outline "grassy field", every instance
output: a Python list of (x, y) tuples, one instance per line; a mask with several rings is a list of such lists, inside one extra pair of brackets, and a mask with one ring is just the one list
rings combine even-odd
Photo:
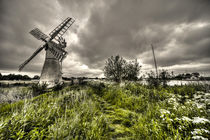
[[(19, 101), (10, 100), (11, 104), (6, 100), (0, 104), (0, 139), (89, 139), (91, 140), (104, 139), (152, 139), (207, 139), (210, 135), (210, 93), (202, 86), (195, 86), (191, 85), (185, 86), (173, 86), (156, 88), (135, 83), (127, 83), (123, 85), (113, 84), (107, 84), (96, 82), (90, 82), (84, 85), (76, 85), (68, 86), (56, 91), (46, 91), (40, 94), (38, 89), (34, 95), (34, 91), (30, 87), (22, 87), (14, 88), (13, 91), (19, 91), (18, 95), (22, 98), (18, 98)], [(3, 88), (0, 93), (9, 95), (13, 97), (12, 93), (9, 94), (10, 88)]]

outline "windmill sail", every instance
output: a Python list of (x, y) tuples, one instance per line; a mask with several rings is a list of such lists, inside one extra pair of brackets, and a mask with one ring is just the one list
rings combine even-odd
[(26, 65), (40, 52), (45, 48), (45, 46), (41, 46), (43, 47), (38, 48), (33, 54), (30, 58), (27, 59), (24, 63), (19, 66), (19, 71), (21, 71), (25, 66)]
[(75, 20), (71, 18), (67, 17), (69, 18), (67, 18), (59, 25), (49, 34), (51, 37), (51, 39), (55, 39), (55, 40), (59, 41), (59, 37), (60, 39), (63, 35), (74, 22)]
[(47, 42), (47, 40), (49, 37), (40, 30), (37, 28), (34, 29), (29, 32), (29, 33), (39, 40), (41, 40), (45, 42)]

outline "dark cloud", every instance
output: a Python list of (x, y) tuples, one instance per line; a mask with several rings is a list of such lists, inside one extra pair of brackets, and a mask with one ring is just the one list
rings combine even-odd
[[(77, 20), (65, 36), (69, 46), (67, 49), (69, 56), (65, 59), (63, 64), (65, 73), (72, 75), (89, 75), (87, 76), (101, 75), (105, 60), (112, 55), (119, 54), (130, 60), (131, 59), (138, 58), (145, 65), (153, 65), (152, 53), (150, 44), (154, 45), (156, 55), (159, 67), (172, 67), (176, 70), (182, 69), (182, 66), (193, 63), (198, 66), (202, 64), (200, 71), (208, 71), (208, 64), (210, 64), (210, 14), (210, 0), (172, 0), (174, 1), (166, 0), (115, 0), (111, 1), (99, 0), (59, 0), (53, 1), (29, 0), (15, 0), (11, 1), (5, 0), (1, 0), (0, 8), (0, 70), (9, 70), (13, 71), (37, 49), (42, 43), (31, 36), (28, 32), (36, 27), (40, 28), (43, 32), (48, 33), (60, 23), (64, 19), (69, 16), (73, 17)], [(44, 52), (34, 59), (25, 70), (29, 72), (40, 72), (44, 58)], [(78, 41), (74, 41), (73, 34), (78, 38)]]
[[(115, 54), (119, 54), (129, 58), (134, 58), (139, 56), (142, 61), (148, 64), (153, 64), (152, 53), (148, 56), (144, 57), (143, 53), (151, 50), (150, 43), (155, 44), (156, 53), (158, 60), (160, 66), (170, 66), (178, 64), (184, 64), (196, 61), (197, 62), (204, 63), (202, 60), (210, 57), (209, 52), (210, 45), (209, 38), (209, 25), (201, 28), (195, 28), (190, 24), (209, 23), (210, 16), (208, 14), (210, 11), (209, 1), (195, 1), (197, 0), (189, 1), (182, 1), (178, 0), (174, 1), (161, 0), (149, 1), (144, 0), (140, 1), (116, 1), (112, 4), (108, 4), (104, 7), (96, 8), (92, 9), (91, 15), (86, 26), (86, 30), (82, 30), (78, 33), (80, 40), (80, 44), (73, 47), (73, 51), (78, 53), (82, 62), (94, 68), (101, 66), (102, 62), (108, 57)], [(183, 24), (189, 25), (190, 26), (183, 29), (182, 33), (176, 34), (176, 28)], [(175, 44), (170, 44), (174, 41)]]

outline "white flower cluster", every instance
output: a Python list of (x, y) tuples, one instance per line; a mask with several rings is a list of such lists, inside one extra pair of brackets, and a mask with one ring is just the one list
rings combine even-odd
[(199, 124), (202, 123), (200, 124), (210, 123), (210, 121), (207, 119), (206, 118), (194, 117), (193, 119), (193, 123), (195, 124)]
[(190, 133), (193, 135), (201, 135), (203, 133), (208, 133), (209, 135), (210, 132), (208, 130), (202, 129), (194, 129), (194, 131)]
[[(164, 120), (166, 120), (166, 115), (171, 113), (170, 112), (170, 111), (164, 109), (160, 109), (161, 116), (160, 117)], [(170, 118), (167, 118), (167, 120), (174, 121)]]
[(160, 109), (160, 113), (163, 114), (170, 114), (170, 111), (164, 109)]
[(191, 119), (185, 116), (184, 115), (181, 119), (181, 120), (185, 121), (189, 121), (187, 122), (192, 121)]
[(208, 140), (208, 138), (205, 138), (201, 136), (193, 136), (192, 139), (197, 140)]
[(173, 109), (176, 109), (179, 105), (179, 104), (175, 96), (170, 98), (169, 98), (167, 102), (169, 103), (167, 104), (173, 105)]
[(197, 117), (193, 117), (193, 119), (191, 119), (185, 116), (183, 116), (183, 117), (179, 119), (180, 118), (176, 118), (176, 120), (181, 120), (194, 123), (195, 124), (201, 124), (210, 123), (210, 121), (208, 119), (204, 118)]

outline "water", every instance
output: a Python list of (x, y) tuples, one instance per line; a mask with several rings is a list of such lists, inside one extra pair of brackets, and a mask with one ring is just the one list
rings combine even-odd
[(172, 80), (168, 82), (168, 85), (172, 86), (177, 85), (187, 85), (191, 84), (196, 85), (206, 85), (206, 84), (210, 85), (210, 81), (197, 81), (183, 80)]
[[(201, 81), (197, 80), (199, 81), (195, 80), (172, 80), (167, 83), (167, 84), (171, 86), (178, 85), (183, 85), (196, 84), (194, 85), (198, 84), (205, 85), (207, 85), (205, 84), (210, 85), (210, 81)], [(5, 81), (0, 81), (0, 83), (5, 84), (16, 84), (18, 83), (23, 84), (23, 83), (27, 84), (38, 83), (39, 80), (23, 81), (25, 80), (16, 80), (18, 81), (14, 80), (15, 81), (3, 80)], [(140, 83), (145, 84), (147, 84), (146, 80), (142, 80), (141, 82), (140, 80)], [(99, 81), (100, 83), (100, 80), (96, 80)]]
[[(193, 80), (195, 81), (191, 80), (170, 80), (172, 81), (168, 81), (167, 84), (167, 85), (171, 86), (178, 85), (191, 85), (189, 84), (198, 85), (198, 84), (201, 85), (210, 85), (210, 81), (201, 81), (197, 80), (199, 81)], [(140, 80), (140, 83), (145, 84), (147, 84), (147, 81), (146, 80), (142, 80), (141, 82)]]
[(38, 83), (39, 80), (0, 80), (0, 83), (5, 84), (18, 84), (16, 83), (25, 84), (23, 83), (27, 84), (34, 83)]

